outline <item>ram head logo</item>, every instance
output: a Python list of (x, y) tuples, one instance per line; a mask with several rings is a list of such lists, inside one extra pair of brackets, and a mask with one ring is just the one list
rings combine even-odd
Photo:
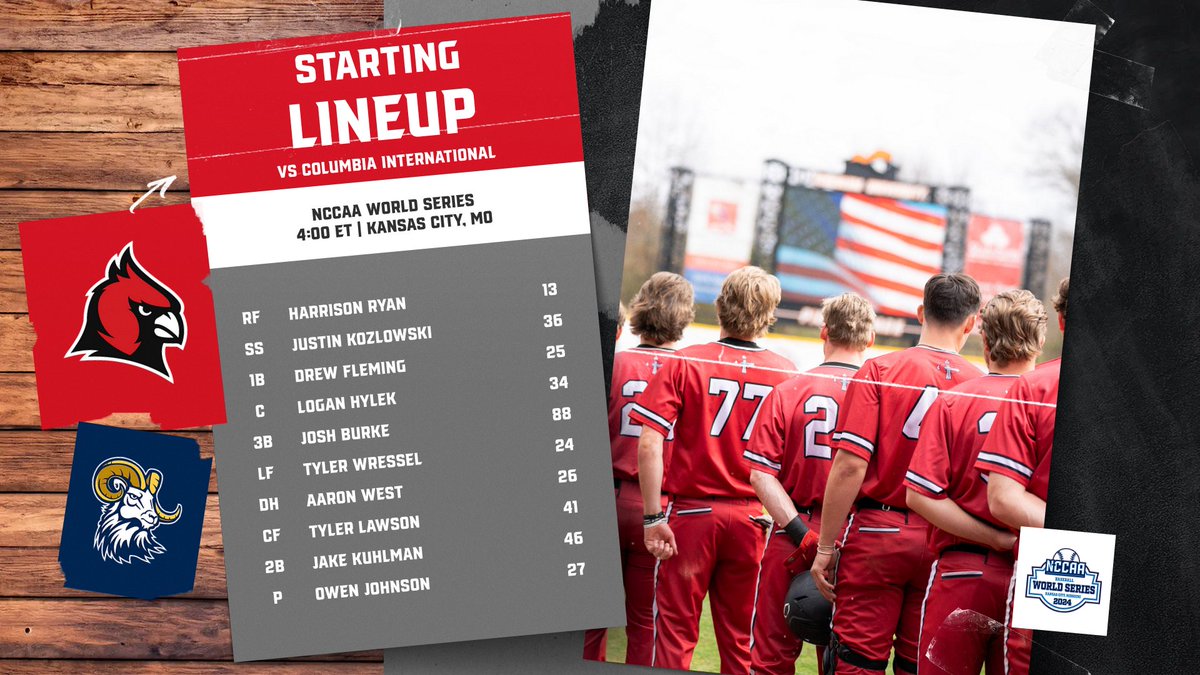
[(153, 534), (160, 525), (169, 525), (177, 522), (182, 512), (182, 506), (177, 504), (172, 512), (165, 511), (160, 504), (157, 496), (163, 481), (163, 474), (155, 468), (145, 472), (140, 465), (130, 459), (119, 457), (106, 460), (97, 467), (92, 483), (95, 496), (102, 503), (101, 514), (94, 538), (94, 547), (100, 554), (102, 560), (110, 559), (120, 564), (131, 563), (135, 558), (148, 563), (158, 554), (167, 552)]

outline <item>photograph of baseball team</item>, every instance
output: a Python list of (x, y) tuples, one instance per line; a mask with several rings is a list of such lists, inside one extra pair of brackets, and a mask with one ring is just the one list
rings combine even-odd
[(842, 1), (728, 3), (663, 1), (651, 10), (617, 343), (608, 408), (627, 626), (587, 632), (584, 658), (669, 669), (745, 674), (1021, 675), (1039, 647), (1010, 623), (1019, 528), (1044, 524), (1088, 92), (1064, 75), (1090, 54), (1090, 44), (1056, 44), (1057, 22)]
[[(849, 292), (822, 303), (822, 362), (804, 370), (760, 344), (772, 325), (781, 295), (778, 279), (752, 266), (729, 274), (715, 303), (721, 333), (716, 341), (676, 349), (695, 313), (690, 283), (680, 275), (660, 271), (643, 284), (629, 306), (628, 327), (640, 344), (616, 354), (609, 411), (627, 610), (625, 663), (688, 670), (698, 641), (702, 604), (708, 596), (721, 673), (793, 673), (805, 642), (816, 646), (817, 663), (831, 673), (981, 673), (1028, 673), (1029, 635), (1008, 628), (1016, 535), (1021, 526), (1043, 526), (1060, 360), (1039, 361), (1049, 321), (1066, 327), (1068, 279), (1061, 280), (1048, 313), (1042, 301), (1025, 289), (1008, 290), (982, 303), (979, 286), (966, 274), (937, 274), (928, 280), (918, 312), (921, 328), (918, 345), (868, 359), (876, 315), (867, 299)], [(984, 369), (958, 354), (976, 330), (982, 342)], [(593, 650), (604, 632), (588, 635)]]

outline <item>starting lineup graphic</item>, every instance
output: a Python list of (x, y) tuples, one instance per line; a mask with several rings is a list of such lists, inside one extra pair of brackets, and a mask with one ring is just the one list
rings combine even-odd
[[(235, 660), (254, 660), (590, 628), (624, 621), (616, 530), (593, 264), (569, 16), (548, 16), (496, 23), (181, 50), (179, 59), (192, 195), (207, 238), (229, 424), (214, 428)], [(394, 65), (356, 68), (354, 56), (393, 54)], [(224, 121), (233, 110), (249, 125), (232, 133)], [(231, 84), (231, 70), (248, 76)]]

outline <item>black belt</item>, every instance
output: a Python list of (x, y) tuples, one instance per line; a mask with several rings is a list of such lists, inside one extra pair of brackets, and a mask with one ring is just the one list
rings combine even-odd
[(871, 498), (865, 497), (855, 501), (855, 506), (859, 509), (869, 509), (895, 512), (906, 515), (910, 512), (907, 508), (901, 508), (888, 505)]
[(960, 543), (943, 549), (942, 553), (955, 552), (973, 553), (986, 556), (997, 552), (991, 549), (978, 545), (966, 543)]

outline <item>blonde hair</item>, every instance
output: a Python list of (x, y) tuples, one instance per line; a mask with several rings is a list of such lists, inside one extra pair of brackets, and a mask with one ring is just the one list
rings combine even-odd
[(726, 278), (714, 303), (721, 328), (733, 337), (751, 339), (764, 335), (775, 322), (774, 312), (781, 299), (781, 289), (779, 280), (758, 267), (747, 266), (735, 270)]
[(1041, 351), (1047, 324), (1047, 315), (1043, 304), (1029, 290), (1010, 290), (998, 294), (981, 309), (981, 331), (991, 359), (996, 365), (1003, 367), (1013, 362), (1036, 358)]
[(693, 290), (691, 284), (680, 275), (668, 272), (657, 272), (645, 282), (631, 301), (629, 319), (632, 332), (645, 341), (657, 345), (674, 342), (681, 339), (685, 328), (693, 321), (695, 315)]
[(855, 293), (846, 293), (841, 295), (824, 299), (821, 306), (823, 319), (829, 341), (833, 344), (857, 350), (867, 349), (872, 340), (874, 330), (875, 312), (869, 301)]
[(1069, 283), (1069, 277), (1065, 277), (1060, 282), (1057, 293), (1053, 298), (1052, 303), (1054, 309), (1065, 318), (1067, 314)]
[(617, 323), (618, 327), (623, 327), (628, 319), (628, 310), (623, 302), (619, 302), (618, 308)]

